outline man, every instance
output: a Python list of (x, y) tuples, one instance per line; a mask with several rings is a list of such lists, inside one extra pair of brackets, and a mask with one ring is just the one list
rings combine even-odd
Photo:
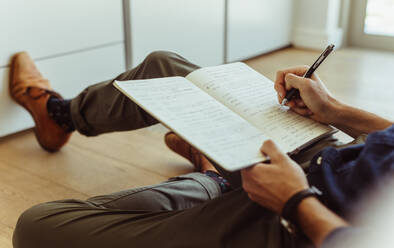
[[(301, 96), (289, 103), (291, 110), (320, 122), (333, 125), (356, 138), (355, 144), (336, 148), (337, 142), (330, 137), (321, 141), (292, 159), (278, 149), (273, 141), (265, 141), (260, 151), (271, 158), (271, 164), (259, 164), (241, 171), (242, 185), (239, 173), (231, 174), (216, 167), (200, 153), (173, 133), (166, 134), (165, 143), (174, 151), (191, 161), (198, 172), (177, 177), (161, 184), (91, 198), (85, 201), (77, 200), (66, 200), (46, 203), (35, 206), (22, 214), (16, 226), (13, 239), (14, 247), (180, 247), (294, 247), (330, 245), (332, 241), (349, 233), (349, 215), (365, 191), (372, 188), (394, 171), (394, 130), (393, 123), (370, 113), (343, 104), (330, 95), (319, 78), (315, 74), (310, 80), (301, 77), (308, 68), (300, 67), (278, 72), (275, 86), (280, 103), (288, 89), (298, 88)], [(42, 77), (27, 54), (21, 53), (14, 56), (11, 67), (10, 91), (13, 98), (30, 112), (36, 123), (35, 131), (38, 141), (43, 148), (51, 152), (59, 150), (68, 140), (73, 130), (89, 136), (115, 131), (132, 130), (156, 124), (158, 122), (112, 86), (113, 80), (90, 86), (74, 99), (65, 100), (50, 88), (49, 82)], [(164, 52), (151, 53), (137, 68), (119, 75), (114, 81), (172, 76), (185, 76), (199, 67), (176, 54)], [(288, 229), (280, 214), (284, 214), (288, 221), (296, 225), (296, 231)], [(319, 197), (308, 190), (311, 185), (323, 192)], [(310, 164), (307, 176), (297, 163)], [(366, 143), (361, 145), (367, 133)]]

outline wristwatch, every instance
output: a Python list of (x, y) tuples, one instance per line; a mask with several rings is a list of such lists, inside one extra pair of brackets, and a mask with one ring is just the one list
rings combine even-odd
[(309, 188), (301, 191), (293, 195), (285, 204), (282, 211), (282, 216), (285, 220), (289, 221), (294, 224), (296, 224), (296, 214), (297, 208), (301, 201), (306, 198), (308, 197), (315, 196), (321, 196), (322, 192), (318, 189), (313, 186)]

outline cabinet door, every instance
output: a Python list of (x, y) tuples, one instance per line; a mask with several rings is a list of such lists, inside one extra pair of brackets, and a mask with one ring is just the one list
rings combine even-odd
[(9, 58), (13, 53), (23, 50), (28, 51), (34, 59), (51, 57), (94, 47), (117, 43), (122, 43), (124, 39), (123, 28), (122, 0), (99, 0), (95, 1), (87, 0), (69, 0), (65, 1), (43, 0), (0, 0), (0, 68), (8, 64)]
[(292, 0), (228, 0), (228, 8), (227, 23), (228, 27), (227, 40), (227, 61), (235, 61), (247, 58), (271, 51), (290, 44), (292, 23)]
[[(44, 76), (50, 80), (53, 88), (60, 93), (66, 98), (70, 98), (76, 95), (87, 86), (104, 80), (112, 78), (124, 70), (124, 46), (122, 44), (78, 53), (37, 62), (38, 67)], [(8, 80), (9, 68), (0, 68), (0, 137), (12, 133), (28, 128), (33, 126), (33, 121), (27, 112), (18, 105), (15, 104), (9, 96)]]
[(157, 50), (167, 50), (176, 52), (193, 62), (202, 66), (215, 65), (223, 63), (224, 55), (224, 0), (153, 0), (130, 0), (131, 42), (131, 48), (132, 66), (135, 66), (142, 61), (145, 56), (151, 52)]

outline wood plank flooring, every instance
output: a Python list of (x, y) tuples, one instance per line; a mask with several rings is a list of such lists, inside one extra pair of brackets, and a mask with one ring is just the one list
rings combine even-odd
[[(169, 151), (163, 143), (163, 136), (167, 131), (161, 124), (152, 127), (132, 132), (113, 133), (91, 138), (87, 138), (75, 133), (67, 146), (59, 152), (54, 154), (45, 153), (37, 144), (34, 135), (30, 130), (0, 139), (0, 248), (12, 247), (12, 232), (18, 217), (25, 209), (42, 202), (68, 198), (77, 198), (84, 199), (91, 196), (113, 192), (128, 188), (157, 183), (170, 177), (192, 171), (192, 166), (185, 160)], [(327, 59), (318, 72), (332, 93), (345, 102), (358, 106), (390, 118), (394, 118), (394, 101), (391, 95), (394, 91), (394, 80), (391, 76), (391, 72), (394, 68), (394, 53), (390, 53), (355, 49), (343, 49), (337, 51)], [(277, 70), (300, 64), (310, 65), (320, 53), (317, 52), (290, 48), (250, 60), (246, 63), (273, 80)]]

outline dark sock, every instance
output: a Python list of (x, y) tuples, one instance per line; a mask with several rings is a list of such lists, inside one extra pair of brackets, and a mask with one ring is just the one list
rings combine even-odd
[(232, 190), (231, 186), (228, 180), (224, 178), (217, 173), (213, 171), (207, 170), (207, 171), (203, 173), (212, 179), (218, 184), (220, 188), (222, 193), (224, 193), (228, 192)]
[(75, 130), (75, 128), (71, 118), (70, 106), (71, 100), (63, 100), (53, 96), (52, 96), (48, 99), (47, 106), (47, 110), (51, 118), (67, 132), (71, 132)]

